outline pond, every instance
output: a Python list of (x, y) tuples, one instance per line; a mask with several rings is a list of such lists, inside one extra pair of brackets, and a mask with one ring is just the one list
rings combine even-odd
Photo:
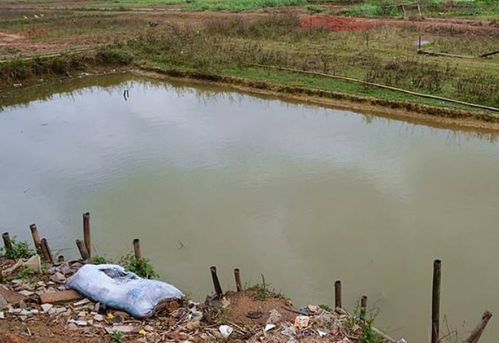
[[(441, 313), (446, 315), (450, 329), (471, 330), (486, 308), (499, 316), (499, 302), (496, 291), (499, 280), (497, 243), (499, 239), (499, 146), (495, 136), (408, 123), (402, 121), (239, 93), (234, 90), (196, 84), (149, 80), (127, 75), (86, 78), (20, 90), (11, 99), (4, 99), (0, 117), (0, 227), (21, 239), (30, 239), (28, 225), (34, 222), (53, 248), (68, 257), (76, 257), (75, 239), (82, 236), (82, 212), (91, 211), (94, 252), (111, 258), (131, 252), (133, 238), (141, 238), (143, 254), (150, 259), (162, 277), (200, 300), (212, 290), (209, 267), (217, 265), (224, 289), (234, 288), (232, 269), (239, 266), (244, 284), (251, 285), (264, 280), (291, 298), (296, 305), (333, 303), (333, 281), (343, 280), (344, 303), (352, 310), (362, 294), (368, 295), (370, 305), (379, 310), (376, 326), (412, 342), (426, 342), (430, 329), (432, 260), (443, 259)], [(499, 340), (499, 328), (494, 319), (481, 340), (488, 342)]]

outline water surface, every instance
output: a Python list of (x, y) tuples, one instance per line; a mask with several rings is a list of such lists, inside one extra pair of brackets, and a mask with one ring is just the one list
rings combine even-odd
[[(75, 256), (74, 239), (81, 237), (81, 212), (92, 212), (94, 249), (99, 255), (118, 256), (130, 252), (132, 238), (141, 238), (144, 253), (157, 268), (162, 277), (200, 299), (211, 290), (209, 265), (217, 265), (225, 289), (233, 287), (232, 268), (241, 267), (243, 282), (255, 284), (262, 273), (274, 288), (284, 291), (298, 306), (310, 303), (331, 304), (334, 279), (343, 280), (345, 302), (351, 309), (362, 294), (368, 295), (370, 304), (381, 310), (376, 324), (397, 337), (405, 337), (412, 342), (425, 342), (429, 331), (432, 260), (443, 259), (442, 309), (452, 329), (471, 330), (486, 308), (499, 316), (499, 302), (496, 291), (499, 280), (497, 243), (499, 239), (499, 146), (494, 137), (406, 123), (400, 121), (246, 95), (219, 88), (143, 80), (124, 75), (79, 80), (17, 92), (14, 99), (5, 99), (0, 121), (0, 227), (23, 239), (29, 239), (29, 224), (36, 222), (43, 236), (67, 257)], [(492, 342), (499, 340), (499, 327), (493, 318), (481, 341)], [(129, 90), (130, 99), (123, 99), (124, 88)]]

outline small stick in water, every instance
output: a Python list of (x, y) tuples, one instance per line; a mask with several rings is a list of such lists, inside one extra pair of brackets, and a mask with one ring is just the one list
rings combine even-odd
[(210, 269), (212, 277), (215, 292), (218, 298), (222, 297), (223, 293), (217, 274), (216, 268), (215, 266), (211, 266)]
[(77, 239), (76, 242), (76, 244), (80, 253), (82, 260), (86, 261), (86, 260), (90, 259), (89, 258), (88, 252), (85, 245), (81, 240)]
[(38, 254), (42, 254), (43, 253), (42, 251), (41, 242), (37, 228), (36, 224), (31, 224), (30, 227), (31, 232), (33, 241)]
[(242, 286), (240, 276), (240, 270), (239, 268), (235, 268), (234, 271), (234, 275), (236, 284), (236, 288), (237, 292), (243, 291), (242, 290)]
[(363, 322), (364, 321), (366, 317), (367, 307), (367, 295), (366, 297), (365, 295), (361, 297), (360, 312), (360, 318)]
[(12, 249), (12, 244), (10, 236), (8, 232), (6, 232), (2, 234), (2, 238), (3, 240), (6, 253), (9, 254), (11, 253), (13, 248)]
[(46, 261), (51, 264), (54, 264), (54, 261), (46, 238), (42, 238), (41, 241), (42, 248), (45, 258)]
[(136, 260), (139, 261), (142, 259), (142, 255), (141, 251), (140, 240), (138, 239), (134, 239), (133, 241), (134, 253)]
[(441, 261), (437, 259), (434, 261), (433, 272), (433, 277), (432, 300), (432, 328), (431, 343), (437, 343), (439, 340), (439, 325), (440, 303), (440, 297), (441, 275)]
[(84, 242), (86, 249), (88, 253), (88, 258), (90, 258), (92, 254), (91, 253), (91, 242), (90, 223), (90, 214), (91, 213), (87, 212), (83, 214), (83, 228)]
[(479, 340), (483, 332), (492, 316), (492, 313), (486, 310), (483, 314), (481, 319), (479, 323), (471, 333), (465, 342), (468, 343), (478, 343)]
[(340, 279), (335, 282), (335, 308), (342, 308), (342, 287)]

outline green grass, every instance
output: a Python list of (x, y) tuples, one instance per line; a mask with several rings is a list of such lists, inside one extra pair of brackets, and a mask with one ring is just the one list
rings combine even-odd
[(275, 7), (292, 6), (304, 5), (309, 2), (306, 0), (233, 0), (229, 1), (225, 0), (191, 0), (182, 8), (190, 10), (218, 10), (241, 11), (250, 9), (263, 8)]
[[(499, 5), (497, 0), (421, 0), (420, 5), (421, 11), (424, 16), (438, 16), (461, 17), (476, 17), (499, 18)], [(412, 1), (384, 0), (365, 0), (355, 5), (347, 6), (339, 12), (340, 14), (355, 17), (403, 17), (404, 15), (411, 16), (415, 16), (420, 15), (417, 7), (405, 6), (406, 14), (401, 7), (395, 5), (407, 3), (405, 4), (414, 3)]]

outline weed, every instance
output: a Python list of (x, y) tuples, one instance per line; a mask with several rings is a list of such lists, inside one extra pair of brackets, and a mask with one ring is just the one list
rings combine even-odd
[(126, 269), (142, 277), (149, 279), (159, 278), (159, 275), (155, 271), (153, 267), (150, 263), (149, 260), (144, 258), (138, 259), (133, 255), (128, 254), (120, 258), (119, 263), (122, 266)]
[(124, 342), (124, 339), (125, 337), (123, 333), (119, 331), (114, 331), (114, 332), (110, 334), (111, 338), (111, 341), (115, 343), (120, 343)]
[(320, 304), (319, 307), (320, 308), (324, 310), (324, 311), (331, 312), (333, 311), (331, 307), (329, 305), (325, 304)]
[(96, 265), (112, 263), (112, 261), (102, 256), (95, 256), (91, 258), (91, 263)]
[(320, 7), (313, 5), (307, 5), (306, 8), (310, 13), (320, 13), (324, 12), (324, 9)]
[(26, 241), (17, 241), (15, 236), (11, 238), (11, 242), (12, 248), (8, 249), (4, 247), (0, 249), (0, 253), (4, 255), (7, 258), (12, 259), (29, 258), (35, 254), (35, 252), (31, 249)]

